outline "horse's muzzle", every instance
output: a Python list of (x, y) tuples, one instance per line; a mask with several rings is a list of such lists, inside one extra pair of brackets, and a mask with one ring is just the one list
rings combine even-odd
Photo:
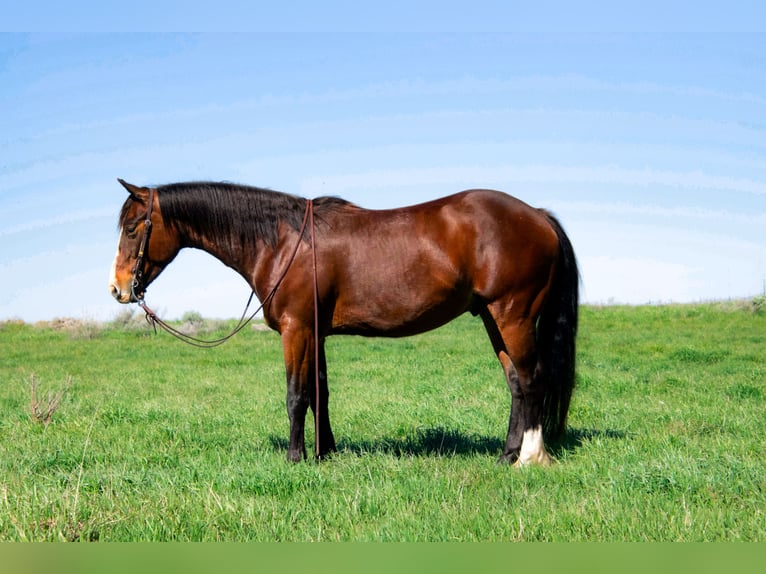
[(110, 283), (109, 288), (111, 295), (119, 302), (123, 304), (129, 304), (127, 303), (137, 302), (138, 300), (133, 293), (133, 290), (129, 289), (123, 290), (118, 287), (115, 283)]

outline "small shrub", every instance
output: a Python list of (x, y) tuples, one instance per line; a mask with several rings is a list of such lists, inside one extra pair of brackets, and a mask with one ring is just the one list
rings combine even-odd
[(191, 336), (203, 336), (208, 335), (225, 326), (225, 322), (221, 320), (204, 318), (199, 312), (193, 311), (187, 311), (182, 315), (177, 327), (179, 331)]
[(181, 320), (184, 323), (188, 323), (193, 324), (200, 325), (204, 322), (204, 318), (199, 312), (193, 311), (187, 311), (182, 315)]
[(140, 312), (136, 312), (134, 309), (126, 308), (118, 313), (110, 323), (111, 327), (121, 331), (130, 331), (145, 330), (147, 326), (147, 322), (144, 314)]
[(713, 305), (715, 308), (726, 312), (744, 312), (758, 315), (766, 313), (766, 295), (759, 295), (752, 298), (745, 298), (719, 302)]
[(54, 331), (67, 333), (72, 340), (90, 340), (96, 338), (101, 332), (103, 328), (101, 324), (95, 321), (86, 319), (79, 319), (64, 317), (58, 317), (48, 321), (39, 321), (34, 325), (38, 328), (55, 330)]
[(31, 396), (30, 403), (30, 414), (33, 421), (43, 424), (47, 427), (50, 423), (53, 415), (58, 409), (63, 398), (71, 386), (72, 381), (71, 376), (67, 377), (64, 389), (56, 393), (52, 391), (48, 391), (43, 400), (39, 395), (37, 378), (32, 374), (29, 381), (30, 391)]
[(134, 316), (135, 314), (133, 309), (127, 308), (118, 313), (111, 322), (112, 325), (116, 327), (126, 327), (131, 324), (134, 320)]

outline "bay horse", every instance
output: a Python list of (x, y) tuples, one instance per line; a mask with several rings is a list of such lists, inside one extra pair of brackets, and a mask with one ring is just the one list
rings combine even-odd
[[(309, 406), (316, 421), (319, 459), (337, 450), (328, 414), (328, 387), (324, 340), (334, 334), (392, 337), (408, 336), (434, 329), (467, 312), (481, 317), (510, 388), (511, 402), (508, 431), (500, 462), (544, 465), (553, 461), (543, 442), (562, 437), (575, 381), (575, 345), (577, 332), (579, 273), (572, 245), (559, 222), (550, 213), (496, 190), (473, 189), (410, 207), (385, 210), (366, 210), (340, 198), (322, 197), (310, 200), (271, 190), (227, 183), (201, 182), (177, 183), (150, 188), (119, 181), (129, 193), (119, 216), (120, 238), (108, 288), (119, 303), (142, 302), (146, 288), (184, 247), (202, 249), (240, 273), (262, 303), (264, 321), (281, 335), (286, 371), (289, 429), (288, 461), (305, 460), (304, 425)], [(309, 207), (312, 213), (311, 233), (305, 228)]]

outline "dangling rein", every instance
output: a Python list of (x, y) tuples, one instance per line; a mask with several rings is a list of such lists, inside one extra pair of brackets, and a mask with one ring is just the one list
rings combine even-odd
[(243, 313), (234, 329), (227, 335), (219, 339), (209, 340), (200, 339), (180, 331), (163, 320), (145, 303), (143, 293), (139, 298), (135, 293), (135, 288), (139, 286), (142, 273), (143, 260), (151, 229), (151, 216), (153, 204), (153, 189), (151, 189), (148, 201), (148, 206), (143, 235), (133, 273), (134, 277), (132, 287), (137, 303), (146, 314), (146, 319), (156, 332), (158, 325), (169, 334), (189, 345), (201, 348), (213, 348), (225, 343), (246, 327), (273, 297), (291, 267), (301, 243), (307, 225), (310, 225), (310, 233), (312, 257), (313, 292), (314, 306), (315, 396), (315, 454), (318, 459), (320, 453), (319, 432), (319, 336), (318, 291), (315, 234), (313, 200), (307, 198), (304, 216), (297, 240), (286, 265), (274, 286), (255, 311), (247, 316), (255, 291), (251, 292)]

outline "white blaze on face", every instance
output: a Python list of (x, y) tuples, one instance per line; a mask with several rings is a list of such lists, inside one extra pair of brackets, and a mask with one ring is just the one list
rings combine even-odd
[[(119, 256), (119, 239), (118, 244), (114, 259), (111, 267), (110, 274), (109, 289), (113, 296), (118, 297), (120, 293), (119, 285), (118, 287), (117, 283), (116, 272), (117, 264), (117, 260)], [(122, 228), (120, 228), (120, 238), (122, 235)]]
[(535, 464), (546, 465), (551, 463), (553, 459), (549, 455), (544, 446), (542, 429), (541, 425), (524, 431), (520, 455), (517, 464), (521, 465), (530, 464)]

